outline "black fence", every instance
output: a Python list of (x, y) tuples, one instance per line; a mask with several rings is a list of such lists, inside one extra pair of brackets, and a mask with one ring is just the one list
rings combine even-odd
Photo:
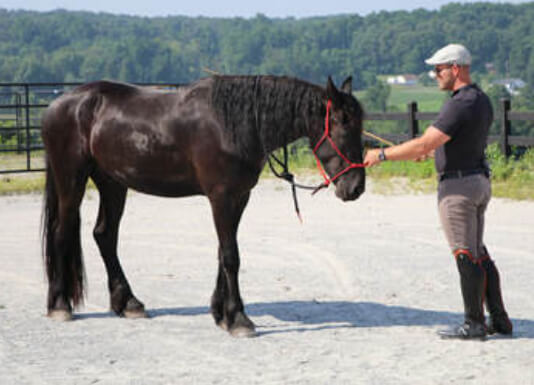
[[(0, 83), (0, 174), (44, 171), (44, 151), (40, 133), (41, 127), (41, 117), (43, 112), (56, 97), (83, 83)], [(138, 85), (169, 89), (177, 88), (181, 84), (143, 83), (135, 83)]]
[[(0, 83), (0, 174), (40, 171), (44, 170), (44, 152), (40, 133), (41, 115), (45, 108), (58, 96), (81, 83)], [(419, 124), (423, 121), (432, 121), (438, 114), (434, 112), (418, 112), (416, 102), (408, 104), (406, 112), (392, 113), (370, 113), (366, 115), (368, 126), (372, 126), (371, 122), (388, 121), (405, 122), (401, 134), (381, 134), (384, 139), (397, 143), (419, 136)], [(534, 121), (534, 112), (511, 111), (511, 102), (507, 100), (502, 100), (501, 116), (496, 116), (496, 120), (501, 122), (500, 136), (489, 136), (489, 142), (499, 142), (502, 152), (508, 157), (511, 153), (511, 146), (534, 147), (534, 136), (517, 136), (511, 135), (512, 121)], [(180, 85), (178, 84), (136, 83), (139, 85), (172, 89)]]

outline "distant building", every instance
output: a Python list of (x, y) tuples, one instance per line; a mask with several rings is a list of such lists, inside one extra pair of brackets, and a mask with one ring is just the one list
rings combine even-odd
[(510, 95), (517, 95), (520, 93), (520, 89), (525, 87), (526, 86), (526, 82), (519, 78), (505, 78), (507, 79), (503, 79), (495, 80), (492, 84), (504, 86)]
[(487, 73), (490, 74), (495, 74), (496, 72), (496, 70), (494, 64), (490, 62), (486, 63), (485, 64), (485, 68)]
[(387, 84), (394, 85), (405, 85), (409, 86), (416, 85), (418, 82), (418, 77), (417, 75), (409, 74), (400, 74), (402, 75), (398, 75), (388, 76), (386, 80)]

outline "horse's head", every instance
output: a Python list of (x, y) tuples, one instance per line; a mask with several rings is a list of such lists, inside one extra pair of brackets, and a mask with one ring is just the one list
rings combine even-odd
[(336, 185), (336, 195), (344, 201), (357, 199), (365, 190), (365, 170), (362, 164), (362, 131), (363, 111), (359, 103), (352, 94), (352, 78), (350, 77), (345, 80), (339, 91), (336, 87), (329, 76), (326, 88), (326, 116), (323, 133), (315, 145), (314, 151), (321, 162), (330, 180)]

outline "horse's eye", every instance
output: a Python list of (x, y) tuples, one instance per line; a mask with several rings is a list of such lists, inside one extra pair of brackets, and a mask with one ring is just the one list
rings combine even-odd
[(332, 119), (333, 122), (336, 123), (345, 125), (350, 122), (350, 117), (347, 117), (349, 116), (342, 114), (344, 115), (338, 116), (333, 116)]

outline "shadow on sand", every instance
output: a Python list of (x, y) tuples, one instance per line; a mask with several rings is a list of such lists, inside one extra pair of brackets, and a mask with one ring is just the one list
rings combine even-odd
[[(270, 316), (284, 322), (294, 324), (281, 327), (263, 327), (258, 323), (258, 335), (293, 332), (307, 332), (318, 330), (341, 328), (362, 328), (408, 326), (439, 326), (459, 324), (462, 320), (463, 313), (419, 309), (401, 306), (390, 306), (373, 302), (321, 301), (285, 301), (281, 302), (253, 303), (246, 306), (246, 312), (251, 318), (265, 316)], [(151, 309), (147, 311), (149, 317), (154, 318), (165, 316), (196, 316), (210, 314), (209, 306), (201, 307), (184, 307)], [(514, 326), (514, 338), (525, 338), (534, 339), (534, 320), (512, 319)], [(114, 313), (107, 312), (105, 313), (84, 313), (76, 315), (76, 319), (99, 318), (115, 317)]]

